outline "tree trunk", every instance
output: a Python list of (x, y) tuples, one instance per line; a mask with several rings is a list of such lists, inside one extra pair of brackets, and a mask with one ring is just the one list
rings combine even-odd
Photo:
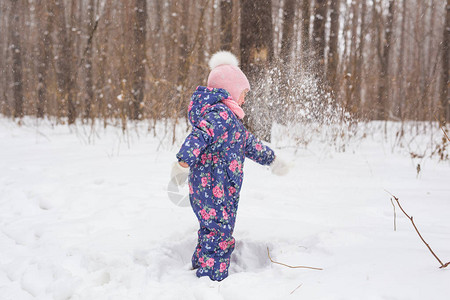
[(134, 68), (133, 73), (132, 94), (133, 94), (132, 117), (133, 119), (137, 120), (142, 118), (142, 109), (144, 105), (145, 81), (146, 74), (145, 70), (146, 54), (146, 32), (147, 10), (147, 0), (135, 0), (135, 5), (136, 9), (135, 11), (133, 31), (134, 37), (134, 45), (133, 64)]
[(69, 34), (66, 28), (66, 22), (64, 1), (58, 1), (53, 3), (53, 10), (55, 14), (56, 21), (57, 37), (58, 41), (55, 45), (57, 58), (56, 61), (57, 69), (56, 73), (59, 99), (58, 100), (58, 116), (62, 117), (67, 115), (69, 124), (75, 123), (75, 108), (72, 97), (72, 87), (73, 89), (72, 76), (72, 50)]
[(23, 79), (21, 43), (20, 35), (22, 30), (21, 25), (21, 21), (19, 7), (19, 0), (11, 0), (10, 22), (11, 22), (10, 26), (11, 42), (10, 47), (12, 55), (13, 88), (14, 110), (14, 118), (22, 118), (24, 114), (23, 107), (24, 102), (23, 89)]
[(313, 32), (312, 37), (312, 46), (314, 53), (314, 59), (315, 61), (314, 66), (314, 70), (319, 78), (322, 78), (322, 75), (325, 70), (324, 68), (325, 64), (325, 49), (326, 45), (325, 28), (327, 17), (327, 0), (315, 0), (314, 13)]
[(232, 11), (233, 7), (232, 2), (231, 0), (221, 0), (220, 4), (221, 18), (221, 35), (220, 33), (221, 41), (221, 49), (224, 50), (230, 51), (232, 47)]
[[(103, 119), (105, 128), (107, 124), (107, 117), (111, 115), (111, 110), (112, 106), (109, 102), (111, 101), (111, 72), (107, 68), (109, 58), (108, 53), (108, 44), (110, 33), (109, 27), (111, 26), (111, 9), (110, 1), (106, 1), (103, 14), (102, 12), (102, 22), (99, 23), (99, 39), (97, 45), (97, 50), (99, 54), (97, 67), (98, 73), (97, 71), (98, 76), (96, 77), (95, 86), (98, 87), (96, 91), (97, 105), (97, 111), (96, 116)], [(100, 0), (97, 3), (97, 11), (99, 11)]]
[(272, 62), (273, 58), (272, 6), (271, 0), (263, 0), (259, 1), (247, 0), (241, 0), (241, 38), (240, 42), (241, 62), (242, 71), (246, 74), (249, 79), (252, 92), (252, 96), (247, 99), (246, 107), (252, 107), (248, 109), (245, 124), (250, 131), (252, 131), (263, 140), (270, 141), (271, 128), (272, 124), (272, 117), (267, 106), (270, 91), (263, 83), (267, 78), (267, 72)]
[(402, 15), (401, 26), (400, 31), (401, 29), (400, 44), (399, 55), (398, 78), (398, 96), (396, 100), (397, 104), (397, 109), (394, 111), (397, 113), (401, 120), (403, 120), (405, 116), (404, 115), (404, 102), (405, 97), (403, 85), (405, 80), (404, 77), (405, 43), (406, 27), (405, 28), (406, 20), (406, 12), (407, 8), (406, 3), (407, 0), (403, 0), (402, 7)]
[[(186, 84), (186, 80), (188, 76), (189, 63), (188, 60), (189, 53), (188, 36), (188, 28), (189, 22), (188, 24), (189, 18), (188, 9), (182, 7), (181, 22), (181, 26), (179, 36), (179, 45), (178, 68), (178, 79), (177, 81), (178, 87), (182, 87)], [(189, 7), (189, 1), (186, 1), (187, 6)], [(179, 98), (182, 95), (178, 95)]]
[(87, 20), (86, 24), (87, 42), (84, 67), (86, 76), (85, 81), (86, 90), (85, 103), (85, 110), (84, 117), (87, 119), (91, 118), (91, 111), (94, 97), (93, 82), (93, 65), (92, 36), (95, 23), (94, 5), (95, 6), (94, 0), (90, 0), (87, 9)]
[(441, 109), (441, 120), (445, 120), (450, 123), (450, 103), (448, 98), (449, 78), (449, 53), (450, 49), (449, 45), (450, 41), (450, 0), (447, 0), (446, 11), (446, 15), (443, 33), (442, 52), (442, 58), (441, 81), (440, 97)]
[(338, 42), (339, 30), (340, 4), (340, 0), (331, 0), (330, 13), (330, 28), (329, 49), (328, 56), (327, 73), (327, 77), (328, 83), (332, 90), (337, 96), (338, 90), (337, 73), (337, 69), (339, 62)]
[(433, 60), (435, 57), (433, 54), (434, 47), (433, 43), (434, 37), (434, 24), (436, 16), (435, 15), (436, 10), (435, 9), (435, 0), (428, 0), (432, 2), (427, 6), (430, 11), (429, 21), (429, 25), (426, 27), (429, 28), (428, 37), (427, 58), (428, 58), (427, 63), (427, 69), (432, 71), (433, 67)]
[(360, 35), (358, 52), (354, 77), (355, 87), (354, 99), (353, 103), (356, 109), (355, 113), (361, 112), (362, 94), (362, 71), (364, 63), (364, 48), (365, 44), (366, 24), (366, 20), (365, 20), (367, 5), (367, 0), (362, 0), (361, 9), (361, 16)]
[(282, 62), (285, 67), (289, 64), (292, 52), (292, 46), (294, 39), (294, 24), (295, 10), (296, 0), (285, 0), (283, 10), (283, 15), (282, 36), (280, 56)]
[(386, 120), (389, 115), (388, 99), (389, 81), (389, 63), (391, 42), (393, 21), (394, 15), (394, 0), (389, 0), (389, 5), (388, 14), (386, 20), (386, 26), (384, 34), (384, 40), (382, 43), (382, 55), (380, 59), (380, 73), (378, 90), (376, 119), (381, 120)]
[[(207, 77), (203, 74), (208, 74), (209, 72), (209, 68), (206, 61), (205, 55), (205, 51), (204, 46), (200, 43), (198, 43), (197, 46), (198, 51), (197, 52), (197, 56), (198, 64), (197, 73), (202, 77)], [(203, 18), (202, 22), (200, 22), (198, 30), (199, 30), (199, 35), (204, 38), (206, 32), (205, 27), (205, 21)], [(206, 42), (206, 37), (204, 39)], [(201, 9), (205, 9), (204, 7)]]
[(252, 79), (255, 79), (272, 62), (273, 56), (273, 46), (272, 41), (273, 37), (272, 30), (272, 9), (271, 0), (262, 0), (257, 2), (250, 0), (241, 0), (241, 40), (240, 44), (241, 56), (241, 63), (243, 72)]
[[(10, 70), (9, 65), (7, 61), (7, 51), (9, 51), (8, 45), (9, 45), (8, 35), (7, 32), (9, 32), (9, 28), (7, 26), (8, 21), (9, 23), (9, 18), (4, 17), (0, 19), (0, 36), (5, 37), (5, 38), (0, 39), (0, 80), (1, 84), (0, 89), (0, 113), (5, 115), (9, 115), (9, 107), (6, 94), (8, 89), (7, 87), (8, 85), (7, 70)], [(2, 1), (0, 4), (0, 9), (2, 16), (6, 10), (6, 2)]]
[[(168, 4), (162, 4), (168, 11), (168, 19), (167, 29), (163, 28), (163, 32), (165, 32), (164, 38), (165, 42), (164, 49), (166, 53), (165, 58), (165, 66), (164, 70), (165, 76), (162, 76), (170, 83), (175, 83), (178, 81), (178, 62), (179, 50), (178, 43), (180, 23), (180, 19), (178, 16), (181, 11), (179, 2), (175, 1), (172, 1)], [(176, 100), (177, 96), (176, 84), (174, 84), (167, 87), (168, 91), (166, 96), (170, 99), (166, 109), (166, 117), (176, 118), (178, 113), (177, 110), (178, 104)]]
[(312, 0), (302, 0), (302, 19), (301, 34), (302, 48), (303, 64), (304, 68), (309, 61), (310, 53), (310, 33), (309, 35), (310, 29), (310, 1)]
[(348, 112), (356, 113), (357, 109), (355, 102), (355, 97), (354, 93), (355, 89), (355, 74), (358, 55), (357, 50), (357, 40), (358, 42), (357, 34), (359, 14), (359, 4), (353, 1), (351, 5), (352, 18), (351, 19), (351, 26), (350, 49), (349, 60), (347, 72), (351, 76), (348, 76), (347, 87), (346, 89), (347, 93), (346, 100), (346, 104), (345, 106)]
[(68, 104), (68, 121), (70, 125), (75, 122), (77, 115), (77, 111), (76, 107), (79, 103), (78, 99), (79, 95), (79, 89), (76, 88), (77, 85), (78, 71), (79, 68), (78, 61), (81, 55), (80, 30), (78, 27), (79, 22), (78, 22), (76, 10), (77, 4), (81, 7), (84, 2), (76, 0), (71, 0), (70, 16), (69, 20), (68, 41), (68, 49), (70, 49), (72, 54), (68, 63), (72, 72), (69, 75), (69, 87), (68, 89), (70, 93)]
[(48, 102), (47, 83), (48, 71), (50, 67), (50, 59), (52, 55), (52, 45), (53, 43), (51, 33), (53, 30), (53, 21), (54, 15), (52, 9), (46, 5), (46, 2), (42, 0), (38, 0), (36, 5), (37, 9), (39, 40), (37, 48), (37, 64), (38, 87), (37, 115), (38, 118), (43, 118), (45, 113), (45, 108)]

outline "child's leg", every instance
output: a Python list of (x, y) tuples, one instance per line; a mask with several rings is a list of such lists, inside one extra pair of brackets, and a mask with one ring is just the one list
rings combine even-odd
[(199, 268), (197, 271), (197, 276), (209, 276), (212, 280), (216, 280), (220, 281), (228, 276), (228, 270), (230, 263), (230, 258), (235, 246), (235, 241), (232, 235), (235, 218), (231, 216), (230, 210), (226, 206), (218, 207), (217, 206), (216, 216), (211, 217), (207, 220), (200, 218), (199, 219), (202, 228), (199, 231), (199, 245), (200, 250), (197, 256)]
[[(234, 227), (237, 207), (239, 197), (237, 192), (231, 193), (228, 187), (229, 182), (225, 181), (225, 173), (221, 172), (223, 179), (217, 174), (214, 175), (215, 183), (209, 188), (196, 190), (202, 184), (194, 182), (192, 185), (194, 191), (190, 194), (191, 206), (199, 222), (200, 228), (198, 232), (198, 244), (192, 258), (193, 269), (198, 267), (197, 276), (209, 276), (212, 280), (216, 280), (220, 281), (228, 276), (228, 270), (230, 263), (230, 258), (235, 246), (235, 241), (232, 235)], [(213, 192), (214, 187), (219, 187), (222, 186), (222, 193), (217, 193)]]
[(192, 264), (192, 268), (195, 269), (196, 269), (200, 267), (200, 263), (198, 262), (199, 258), (199, 256), (201, 248), (200, 239), (202, 235), (202, 229), (201, 227), (198, 231), (198, 240), (197, 245), (194, 252), (191, 260)]

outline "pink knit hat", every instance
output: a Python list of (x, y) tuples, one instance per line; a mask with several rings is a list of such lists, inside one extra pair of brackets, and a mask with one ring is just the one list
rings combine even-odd
[(248, 79), (238, 66), (238, 59), (231, 52), (225, 51), (219, 51), (212, 56), (209, 62), (209, 66), (211, 70), (208, 79), (207, 86), (215, 88), (220, 88), (224, 89), (230, 93), (232, 99), (237, 103), (242, 92), (247, 89), (250, 90), (250, 85)]

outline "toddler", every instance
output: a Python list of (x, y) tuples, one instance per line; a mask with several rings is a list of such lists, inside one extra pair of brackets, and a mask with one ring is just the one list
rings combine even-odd
[(212, 56), (209, 65), (211, 70), (208, 78), (207, 87), (199, 86), (192, 95), (188, 110), (189, 121), (192, 125), (192, 131), (185, 140), (180, 150), (176, 155), (178, 162), (174, 164), (172, 174), (188, 173), (189, 196), (192, 208), (199, 222), (198, 242), (192, 258), (192, 265), (198, 277), (207, 276), (212, 280), (220, 281), (227, 277), (231, 254), (235, 246), (235, 240), (233, 234), (243, 177), (243, 165), (245, 156), (262, 165), (270, 165), (273, 173), (279, 175), (284, 175), (288, 170), (286, 164), (276, 157), (274, 151), (264, 144), (244, 127), (241, 121), (245, 114), (241, 107), (245, 100), (246, 93), (250, 90), (249, 82), (238, 66), (238, 60), (231, 52), (221, 51)]

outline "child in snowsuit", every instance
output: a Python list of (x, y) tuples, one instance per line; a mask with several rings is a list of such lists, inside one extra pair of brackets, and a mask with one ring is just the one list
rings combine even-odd
[(249, 82), (243, 72), (239, 69), (237, 58), (229, 52), (222, 51), (214, 54), (209, 63), (211, 70), (208, 79), (208, 87), (199, 86), (193, 94), (188, 109), (188, 116), (193, 128), (176, 156), (179, 162), (174, 165), (178, 172), (183, 169), (187, 172), (189, 166), (189, 186), (190, 202), (200, 225), (198, 232), (198, 243), (192, 258), (192, 265), (198, 277), (209, 276), (211, 280), (220, 281), (227, 277), (231, 254), (235, 246), (235, 240), (232, 235), (234, 228), (241, 187), (243, 179), (243, 165), (245, 156), (262, 165), (270, 165), (273, 173), (280, 175), (288, 171), (286, 165), (280, 160), (275, 158), (274, 151), (264, 144), (246, 129), (240, 120), (245, 116), (241, 106), (245, 100), (245, 94), (250, 88)]

